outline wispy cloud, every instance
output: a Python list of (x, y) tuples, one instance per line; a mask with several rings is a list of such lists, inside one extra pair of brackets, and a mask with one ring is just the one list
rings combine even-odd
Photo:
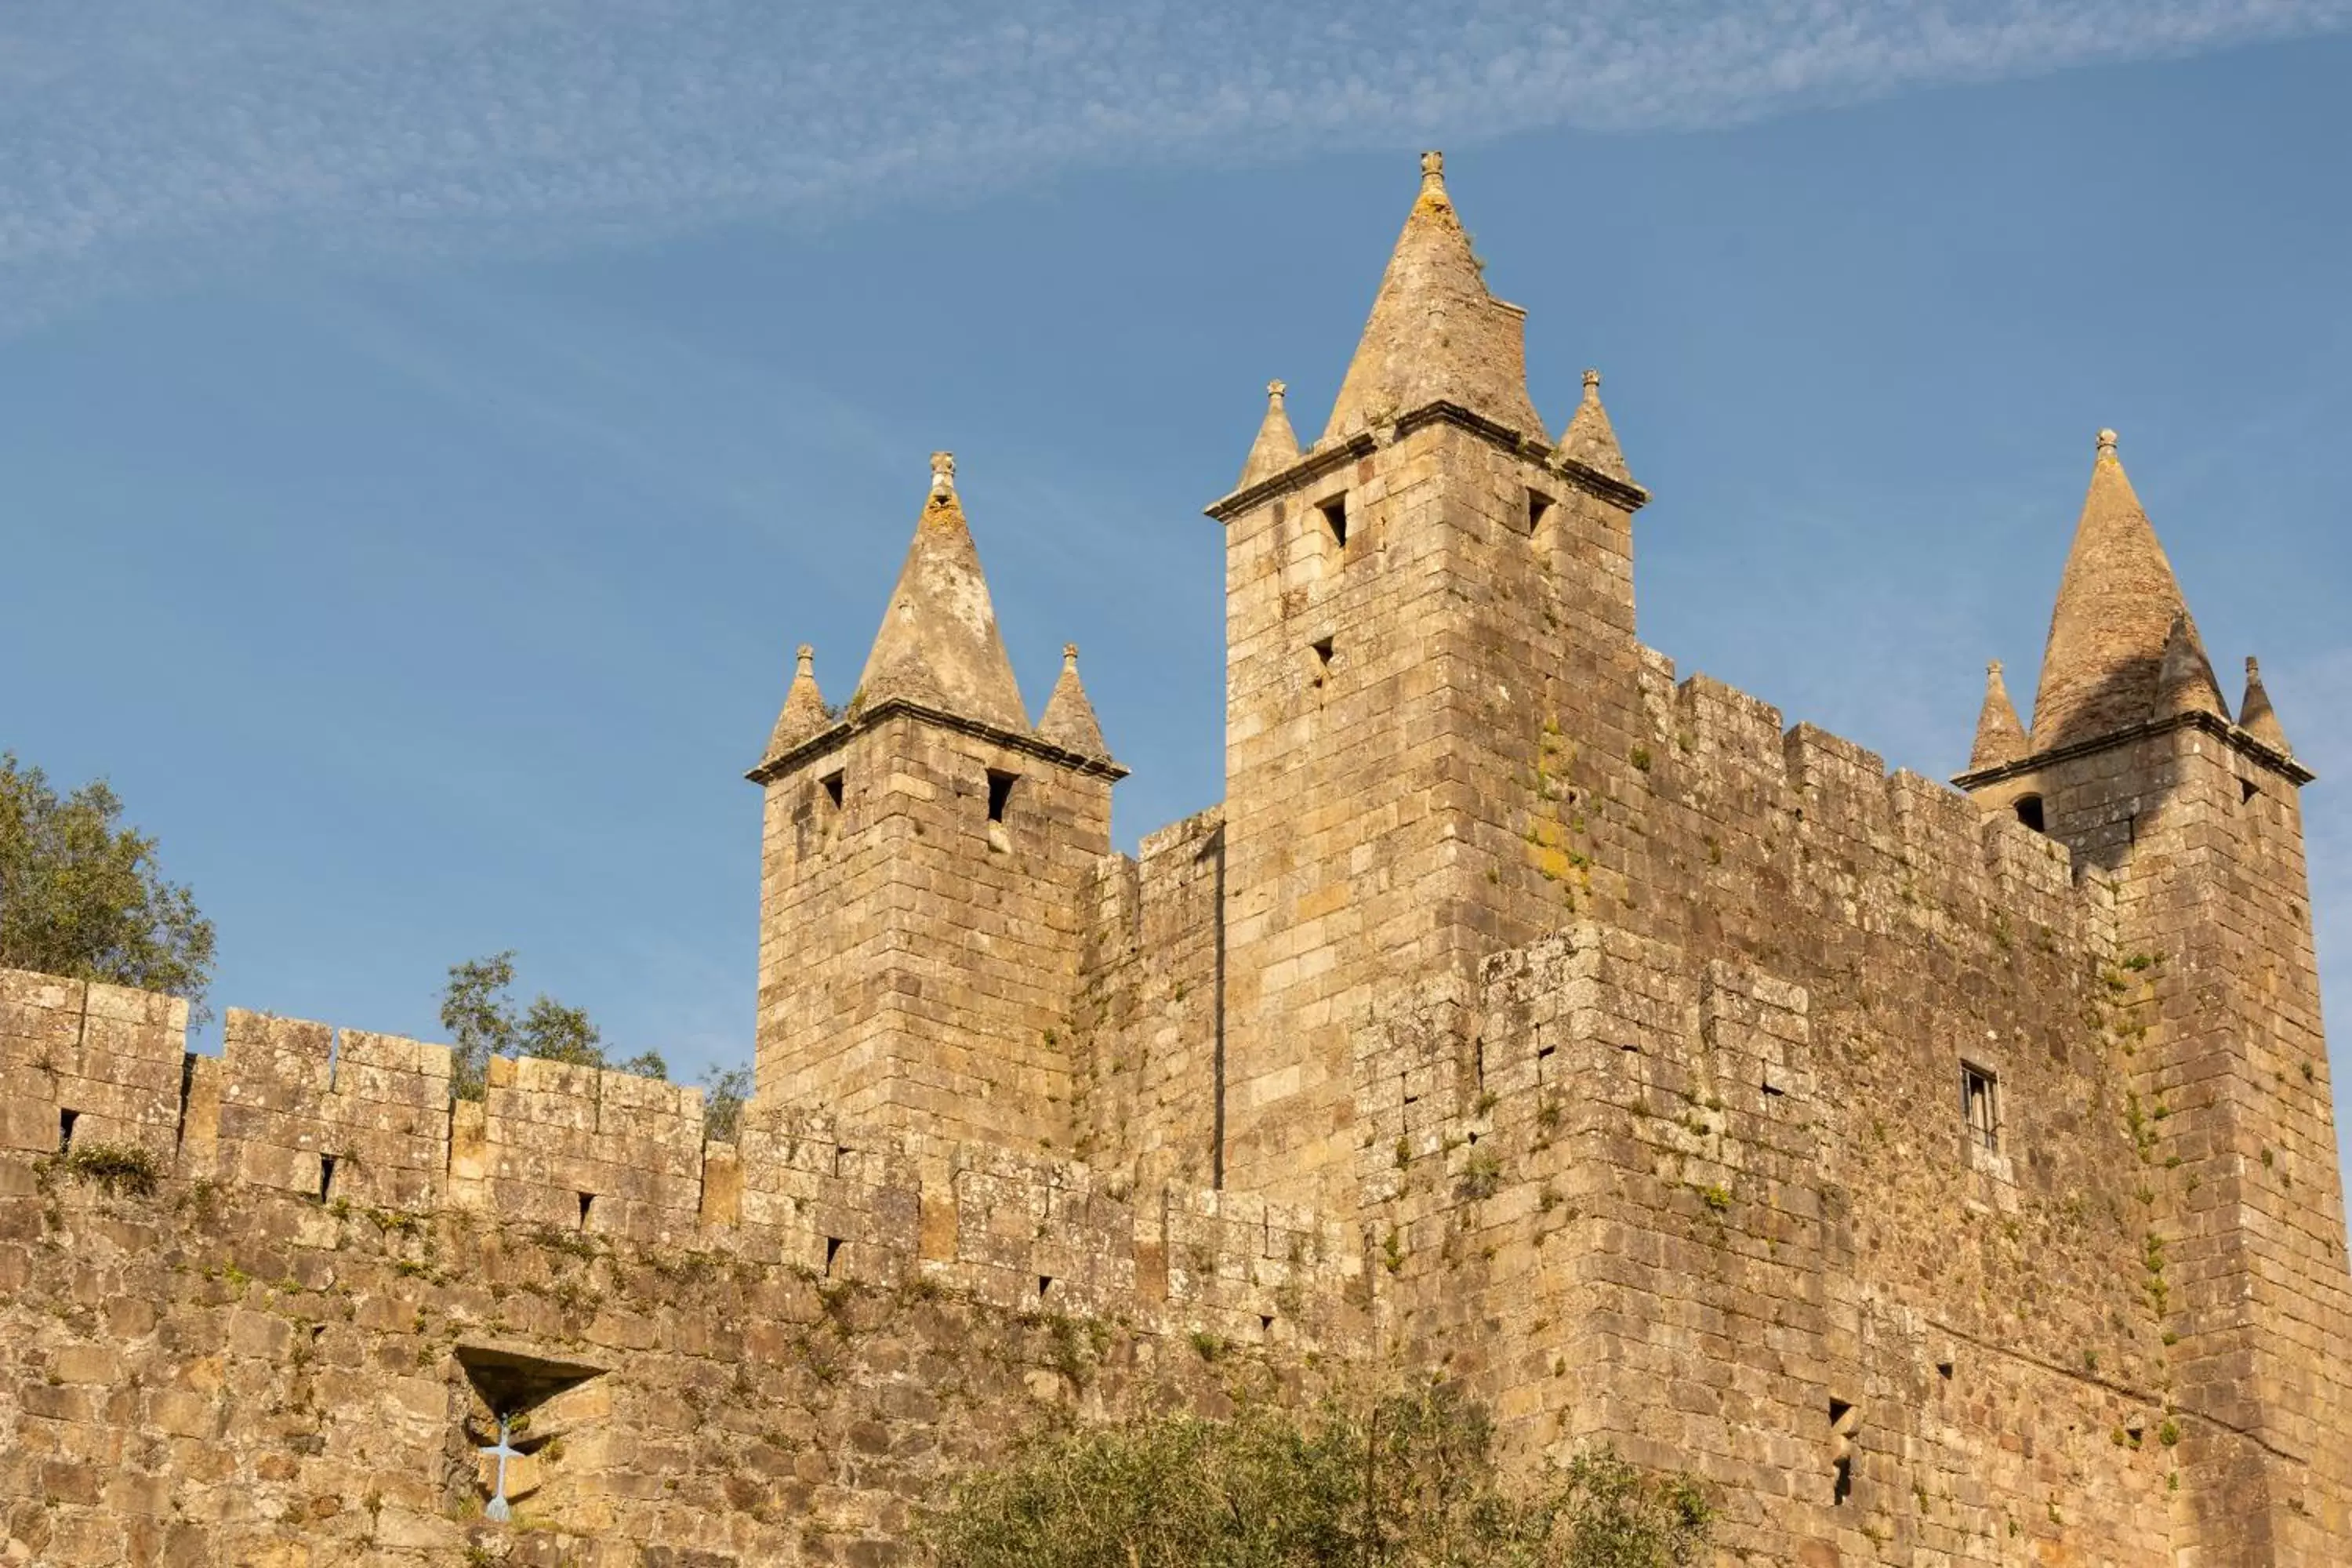
[(986, 6), (924, 0), (860, 6), (687, 0), (16, 0), (0, 22), (0, 326), (26, 321), (94, 292), (206, 276), (256, 255), (392, 254), (579, 244), (760, 215), (825, 216), (848, 204), (969, 192), (1064, 167), (1269, 154), (1427, 137), (1468, 140), (1553, 124), (1608, 129), (1702, 126), (1901, 89), (2203, 49), (2352, 26), (2352, 0), (1554, 0), (1273, 5), (1032, 0)]

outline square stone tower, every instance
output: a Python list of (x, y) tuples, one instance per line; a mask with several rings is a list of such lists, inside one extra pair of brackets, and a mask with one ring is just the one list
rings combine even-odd
[(1387, 990), (1465, 985), (1480, 958), (1547, 928), (1515, 908), (1514, 833), (1486, 787), (1521, 768), (1518, 715), (1545, 690), (1606, 665), (1626, 685), (1634, 656), (1630, 517), (1647, 497), (1629, 478), (1590, 374), (1582, 405), (1556, 447), (1527, 395), (1521, 310), (1492, 298), (1444, 184), (1440, 156), (1433, 153), (1323, 437), (1301, 452), (1276, 385), (1238, 489), (1209, 510), (1225, 528), (1227, 572), (1227, 1038), (1223, 1080), (1228, 1184), (1292, 1199), (1349, 1206), (1358, 1142), (1349, 1031)]
[(2147, 1291), (2167, 1325), (2181, 1403), (2252, 1436), (2224, 1464), (2184, 1465), (2182, 1550), (2206, 1563), (2323, 1563), (2352, 1526), (2352, 1436), (2330, 1416), (2352, 1405), (2352, 1374), (2339, 1352), (2352, 1339), (2352, 1301), (2343, 1260), (2344, 1219), (2297, 792), (2315, 776), (2294, 757), (2252, 659), (2236, 722), (2231, 721), (2178, 583), (2118, 458), (2114, 432), (2105, 430), (2053, 615), (2030, 735), (1993, 665), (1970, 770), (1955, 781), (1988, 809), (2011, 813), (2115, 877), (2119, 956), (2107, 980), (2130, 1056), (2128, 1113), (2146, 1169)]
[(1079, 892), (1109, 847), (1110, 790), (1125, 771), (1109, 759), (1068, 648), (1061, 681), (1034, 729), (1026, 718), (946, 455), (940, 453), (916, 534), (857, 689), (838, 711), (823, 702), (805, 648), (763, 762), (748, 775), (765, 789), (756, 1076), (759, 1096), (947, 1137), (978, 1135), (1004, 1145), (1067, 1147), (1070, 1132), (1069, 1019), (1079, 964)]

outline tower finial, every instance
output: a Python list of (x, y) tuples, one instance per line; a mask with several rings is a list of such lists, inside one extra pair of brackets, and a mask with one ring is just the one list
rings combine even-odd
[(1066, 670), (1075, 671), (1079, 655), (1078, 646), (1074, 642), (1065, 644), (1063, 651)]
[(805, 643), (799, 646), (796, 651), (796, 678), (813, 676), (814, 649), (813, 646)]
[(2006, 689), (2000, 659), (1988, 660), (1985, 693), (1969, 761), (1969, 772), (2007, 765), (2028, 755), (2030, 748), (2026, 734)]
[(2112, 428), (2103, 428), (2097, 432), (2097, 447), (2099, 454), (2104, 457), (2111, 457), (2116, 455), (2117, 447), (2118, 438), (2117, 433)]
[(1286, 384), (1278, 378), (1267, 382), (1266, 390), (1270, 405), (1276, 407), (1282, 407), (1286, 392)]
[(1095, 713), (1083, 687), (1077, 669), (1078, 647), (1074, 642), (1064, 645), (1064, 668), (1035, 731), (1040, 737), (1056, 745), (1087, 757), (1108, 759), (1109, 754)]
[(932, 474), (931, 493), (935, 495), (946, 495), (954, 493), (955, 458), (950, 451), (938, 451), (931, 454), (930, 464)]
[(1597, 397), (1602, 376), (1597, 368), (1587, 368), (1582, 374), (1582, 384), (1585, 389), (1585, 395), (1589, 398)]
[(1258, 433), (1246, 458), (1239, 484), (1244, 489), (1286, 469), (1298, 460), (1301, 451), (1286, 410), (1286, 384), (1278, 378), (1266, 383), (1267, 403)]
[(1444, 153), (1431, 149), (1421, 153), (1421, 164), (1424, 190), (1444, 191)]

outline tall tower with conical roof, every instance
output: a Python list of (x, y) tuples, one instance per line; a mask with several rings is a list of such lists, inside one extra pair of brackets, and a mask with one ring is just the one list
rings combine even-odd
[(1465, 987), (1481, 958), (1557, 922), (1559, 901), (1532, 915), (1519, 899), (1517, 826), (1482, 803), (1477, 781), (1513, 777), (1531, 765), (1545, 693), (1603, 668), (1629, 689), (1634, 658), (1630, 519), (1647, 495), (1631, 480), (1591, 375), (1566, 437), (1556, 445), (1528, 396), (1522, 310), (1491, 293), (1433, 152), (1327, 425), (1312, 447), (1297, 449), (1277, 384), (1236, 491), (1209, 509), (1224, 528), (1227, 569), (1226, 1028), (1223, 1063), (1225, 1180), (1292, 1200), (1348, 1204), (1360, 1143), (1349, 1027), (1406, 975), (1423, 990)]
[(2180, 1402), (2254, 1438), (2210, 1462), (2179, 1466), (2181, 1540), (2201, 1563), (2326, 1562), (2352, 1507), (2352, 1436), (2330, 1417), (2352, 1404), (2352, 1371), (2326, 1348), (2352, 1342), (2352, 1301), (2342, 1262), (2344, 1221), (2297, 792), (2315, 776), (2293, 757), (2252, 664), (2239, 722), (2232, 723), (2174, 573), (2124, 469), (2114, 432), (2105, 430), (2053, 610), (2030, 735), (2022, 746), (1989, 701), (1971, 769), (1954, 781), (1989, 810), (2011, 812), (2113, 878), (2117, 947), (2106, 973), (2117, 1009), (2110, 1022), (2142, 1162), (2151, 1300), (2162, 1315)]
[(1043, 727), (1032, 728), (1013, 675), (948, 455), (940, 453), (907, 557), (856, 691), (837, 710), (824, 703), (805, 647), (765, 757), (748, 775), (765, 790), (756, 1073), (760, 1096), (947, 1136), (971, 1132), (1003, 1142), (1066, 1146), (1070, 1075), (1066, 1045), (1079, 956), (1078, 893), (1109, 847), (1110, 789), (1125, 771), (1110, 759), (1069, 657)]

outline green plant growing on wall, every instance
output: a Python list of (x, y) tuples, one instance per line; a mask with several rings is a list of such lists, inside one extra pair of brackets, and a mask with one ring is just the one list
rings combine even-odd
[(968, 1473), (919, 1526), (929, 1561), (940, 1568), (1685, 1568), (1703, 1560), (1711, 1532), (1711, 1508), (1692, 1480), (1643, 1471), (1605, 1448), (1585, 1451), (1520, 1489), (1506, 1484), (1494, 1460), (1492, 1425), (1483, 1409), (1443, 1385), (1424, 1385), (1372, 1400), (1329, 1400), (1307, 1414), (1254, 1403), (1223, 1423), (1184, 1415), (1150, 1415), (1110, 1426), (1052, 1430), (1024, 1445), (1004, 1465)]
[(157, 1156), (135, 1145), (95, 1142), (77, 1145), (66, 1153), (49, 1157), (39, 1164), (42, 1172), (59, 1172), (78, 1181), (98, 1186), (109, 1195), (149, 1196), (155, 1193), (163, 1170)]

